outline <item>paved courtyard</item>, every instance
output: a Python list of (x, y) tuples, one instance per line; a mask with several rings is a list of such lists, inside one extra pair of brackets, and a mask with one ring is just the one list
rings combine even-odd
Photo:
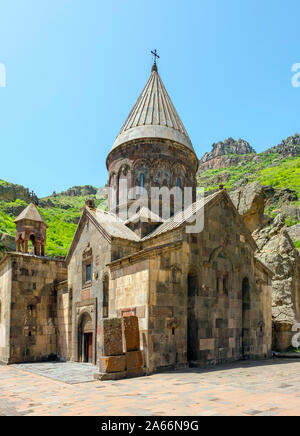
[[(30, 416), (39, 415), (157, 415), (242, 415), (246, 416), (279, 415), (300, 415), (300, 360), (275, 359), (262, 362), (239, 362), (206, 370), (191, 369), (154, 375), (147, 377), (110, 382), (90, 381), (95, 368), (91, 365), (64, 363), (53, 363), (6, 366), (0, 366), (0, 415), (26, 415)], [(72, 379), (77, 370), (76, 380)]]
[(91, 364), (85, 363), (75, 363), (69, 362), (65, 363), (59, 362), (44, 362), (40, 363), (24, 364), (19, 364), (13, 365), (15, 368), (20, 369), (55, 380), (64, 382), (70, 384), (74, 384), (94, 381), (94, 373), (98, 371), (98, 367)]

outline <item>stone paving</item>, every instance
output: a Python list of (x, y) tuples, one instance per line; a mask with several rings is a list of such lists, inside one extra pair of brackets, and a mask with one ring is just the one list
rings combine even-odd
[(11, 365), (15, 368), (20, 369), (42, 376), (50, 378), (70, 384), (74, 384), (94, 381), (93, 375), (98, 371), (98, 367), (91, 364), (86, 363), (58, 362), (41, 362), (43, 363), (19, 364)]
[[(177, 416), (232, 415), (255, 416), (300, 415), (300, 359), (274, 359), (260, 362), (250, 361), (215, 367), (207, 370), (191, 369), (111, 382), (84, 382), (69, 384), (68, 367), (73, 375), (74, 365), (85, 378), (92, 369), (78, 364), (57, 364), (41, 370), (41, 364), (27, 365), (0, 366), (0, 415), (10, 416), (23, 415), (31, 416), (40, 415), (105, 415), (109, 416), (120, 415), (170, 415)], [(65, 382), (57, 380), (57, 372), (62, 372)], [(42, 376), (43, 370), (46, 377)], [(50, 378), (51, 372), (54, 379)]]

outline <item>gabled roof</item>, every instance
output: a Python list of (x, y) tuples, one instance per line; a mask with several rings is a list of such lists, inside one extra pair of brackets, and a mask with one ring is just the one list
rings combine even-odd
[(158, 73), (156, 65), (154, 65), (150, 76), (143, 90), (120, 131), (112, 147), (111, 151), (120, 145), (132, 140), (143, 138), (157, 138), (168, 139), (179, 143), (193, 151), (194, 151), (191, 141), (177, 112)]
[(66, 257), (67, 263), (70, 259), (78, 242), (86, 221), (87, 219), (91, 221), (104, 238), (110, 243), (112, 237), (128, 240), (135, 242), (139, 242), (140, 238), (132, 231), (126, 226), (124, 222), (117, 218), (114, 214), (97, 209), (92, 208), (85, 206), (79, 222), (74, 236), (68, 253)]
[(164, 221), (162, 218), (147, 208), (148, 207), (142, 206), (139, 211), (128, 219), (125, 223), (126, 224), (136, 222), (140, 220), (143, 221), (147, 221), (149, 220), (154, 223), (163, 223)]
[(40, 222), (46, 225), (48, 225), (46, 223), (40, 214), (36, 206), (32, 203), (30, 203), (21, 213), (14, 221), (16, 223), (23, 220), (29, 220), (37, 222)]
[(88, 213), (103, 229), (111, 237), (112, 237), (134, 241), (138, 242), (141, 239), (134, 232), (125, 225), (125, 222), (120, 219), (114, 214), (98, 209), (87, 208)]
[[(92, 221), (95, 226), (107, 241), (111, 242), (111, 238), (118, 238), (134, 242), (142, 242), (159, 236), (180, 227), (180, 226), (193, 224), (193, 216), (214, 206), (219, 200), (224, 199), (235, 215), (241, 230), (255, 251), (257, 246), (249, 230), (243, 220), (241, 216), (236, 209), (229, 196), (225, 190), (221, 190), (211, 195), (197, 201), (188, 207), (184, 213), (180, 212), (166, 221), (165, 221), (151, 233), (143, 238), (141, 238), (134, 232), (126, 226), (125, 222), (120, 219), (114, 214), (99, 209), (95, 209), (85, 206), (68, 254), (66, 260), (70, 258), (78, 241), (81, 232), (83, 228), (83, 224), (86, 217)], [(147, 208), (142, 213), (146, 213)]]
[(220, 191), (197, 201), (191, 205), (183, 212), (179, 212), (175, 215), (166, 221), (151, 233), (142, 239), (145, 240), (150, 239), (157, 236), (161, 235), (161, 234), (175, 229), (188, 222), (193, 216), (201, 211), (207, 204), (220, 195), (221, 191)]
[(254, 250), (258, 248), (254, 240), (250, 231), (244, 222), (243, 218), (241, 217), (229, 196), (225, 190), (220, 190), (195, 202), (186, 209), (184, 213), (180, 212), (166, 221), (151, 233), (143, 238), (142, 241), (145, 241), (161, 235), (162, 234), (175, 229), (183, 225), (193, 225), (193, 217), (202, 212), (204, 210), (204, 214), (207, 208), (213, 207), (214, 204), (223, 198), (224, 198), (229, 206), (232, 210), (235, 215), (244, 234), (249, 242), (252, 246)]

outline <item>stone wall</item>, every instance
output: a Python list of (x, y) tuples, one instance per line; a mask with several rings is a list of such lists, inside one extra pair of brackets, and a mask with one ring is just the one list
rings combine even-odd
[[(168, 368), (185, 368), (188, 364), (197, 365), (214, 364), (246, 358), (257, 357), (261, 358), (271, 356), (271, 273), (254, 255), (257, 247), (242, 219), (227, 196), (218, 196), (206, 206), (203, 231), (198, 234), (189, 234), (181, 227), (138, 243), (108, 237), (97, 229), (92, 222), (83, 221), (76, 242), (74, 251), (70, 257), (68, 287), (73, 296), (72, 309), (72, 360), (81, 360), (82, 341), (80, 337), (81, 325), (84, 319), (89, 327), (88, 332), (93, 332), (93, 361), (98, 363), (101, 357), (102, 323), (104, 315), (113, 318), (136, 315), (139, 319), (141, 348), (148, 373)], [(104, 284), (109, 281), (109, 312), (105, 315), (103, 305)], [(87, 259), (92, 266), (91, 281), (84, 283), (84, 270)]]
[[(5, 291), (7, 299), (11, 293), (10, 309), (8, 311), (8, 316), (10, 316), (10, 327), (9, 334), (10, 338), (9, 347), (9, 356), (5, 363), (11, 363), (47, 360), (53, 358), (57, 355), (57, 328), (56, 295), (55, 287), (56, 283), (66, 279), (67, 273), (64, 261), (59, 261), (52, 259), (20, 254), (9, 254), (6, 262), (10, 263), (11, 273), (11, 281), (6, 283)], [(5, 272), (0, 275), (5, 276)]]
[[(108, 271), (106, 264), (110, 262), (111, 258), (111, 245), (93, 224), (86, 219), (82, 224), (82, 230), (76, 246), (68, 265), (68, 288), (72, 293), (72, 354), (71, 359), (74, 361), (79, 361), (81, 357), (79, 351), (79, 330), (82, 317), (86, 314), (92, 315), (94, 324), (93, 339), (94, 347), (97, 347), (94, 351), (94, 364), (99, 359), (100, 347), (99, 338), (97, 338), (97, 332), (99, 325), (99, 320), (102, 319), (103, 309), (103, 281)], [(87, 261), (92, 264), (91, 281), (88, 283), (83, 283), (83, 270)]]
[(110, 210), (113, 210), (119, 202), (122, 203), (120, 194), (122, 184), (121, 180), (126, 179), (128, 188), (140, 187), (141, 179), (141, 174), (143, 174), (143, 186), (148, 192), (150, 196), (150, 187), (161, 187), (165, 186), (171, 188), (178, 186), (178, 179), (180, 179), (180, 187), (192, 187), (195, 196), (196, 184), (196, 173), (198, 165), (197, 159), (194, 153), (186, 147), (168, 140), (160, 139), (153, 140), (148, 138), (147, 141), (143, 140), (136, 140), (118, 147), (111, 152), (107, 159), (107, 166), (109, 173), (109, 186), (115, 189), (115, 194), (113, 198), (109, 198), (109, 204)]
[(4, 363), (8, 363), (9, 359), (10, 331), (10, 316), (11, 296), (12, 274), (12, 266), (11, 257), (7, 256), (0, 264), (0, 362)]
[(145, 365), (148, 361), (148, 311), (148, 304), (150, 265), (149, 260), (144, 258), (133, 261), (124, 261), (120, 264), (116, 263), (111, 265), (110, 298), (109, 306), (110, 308), (110, 316), (115, 317), (121, 317), (125, 315), (135, 315), (139, 318), (140, 340)]
[(56, 288), (57, 294), (57, 353), (60, 360), (66, 361), (71, 360), (72, 348), (72, 293), (68, 289), (68, 285), (67, 281), (60, 283)]
[[(159, 239), (160, 244), (173, 243), (173, 246), (162, 248), (157, 256), (153, 255), (150, 262), (150, 295), (148, 345), (149, 355), (148, 368), (150, 372), (164, 368), (185, 366), (189, 362), (196, 365), (213, 364), (245, 358), (271, 356), (271, 290), (270, 273), (259, 263), (254, 258), (255, 245), (240, 218), (227, 203), (223, 201), (206, 212), (204, 232), (189, 236), (183, 231), (181, 238), (183, 243), (180, 247), (178, 230)], [(249, 301), (243, 301), (243, 282), (247, 277), (248, 283)], [(149, 245), (156, 241), (149, 241)]]

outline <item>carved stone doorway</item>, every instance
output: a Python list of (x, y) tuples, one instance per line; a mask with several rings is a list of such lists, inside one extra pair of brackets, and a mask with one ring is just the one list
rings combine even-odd
[(84, 362), (92, 363), (93, 353), (93, 334), (91, 333), (84, 333)]
[(78, 331), (78, 344), (79, 348), (78, 353), (80, 362), (93, 363), (93, 334), (94, 328), (91, 316), (87, 313), (84, 313), (82, 316)]

